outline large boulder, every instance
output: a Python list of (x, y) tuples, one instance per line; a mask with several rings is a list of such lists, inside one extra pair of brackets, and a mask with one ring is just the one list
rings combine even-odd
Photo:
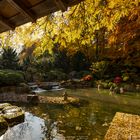
[(0, 111), (4, 108), (8, 106), (11, 106), (11, 104), (7, 103), (1, 103), (0, 106)]
[(7, 106), (5, 107), (4, 107), (2, 111), (3, 113), (3, 117), (7, 122), (9, 125), (10, 126), (20, 123), (24, 121), (24, 112), (20, 107), (14, 106)]
[(2, 134), (7, 130), (8, 126), (12, 126), (16, 124), (18, 124), (24, 121), (24, 112), (21, 108), (16, 106), (12, 106), (11, 104), (7, 103), (4, 103), (0, 104), (0, 135)]

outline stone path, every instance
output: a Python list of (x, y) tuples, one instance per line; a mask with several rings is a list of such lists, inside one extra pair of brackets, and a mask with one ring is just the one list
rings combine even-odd
[(111, 124), (105, 136), (105, 140), (140, 140), (140, 116), (136, 115), (135, 115), (124, 113), (117, 112), (111, 123)]

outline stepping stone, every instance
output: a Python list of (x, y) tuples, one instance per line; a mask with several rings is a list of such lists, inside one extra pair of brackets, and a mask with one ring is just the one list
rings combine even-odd
[(140, 116), (136, 115), (135, 115), (124, 113), (117, 112), (115, 115), (115, 116), (112, 121), (110, 126), (105, 136), (105, 139), (103, 140), (140, 140)]
[(11, 104), (7, 103), (4, 103), (0, 104), (0, 135), (1, 135), (7, 130), (8, 126), (12, 126), (18, 124), (22, 122), (24, 122), (24, 114), (25, 114), (24, 112), (20, 107), (16, 106), (12, 106)]
[(14, 106), (5, 106), (7, 107), (3, 108), (2, 113), (3, 111), (3, 117), (7, 122), (9, 126), (12, 126), (16, 124), (20, 123), (24, 121), (24, 112), (20, 107)]

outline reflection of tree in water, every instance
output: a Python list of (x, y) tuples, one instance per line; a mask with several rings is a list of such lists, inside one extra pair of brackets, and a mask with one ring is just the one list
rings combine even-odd
[(58, 126), (58, 122), (53, 122), (52, 120), (48, 120), (46, 125), (47, 127), (46, 135), (46, 139), (44, 140), (51, 140), (55, 139), (60, 140), (64, 140), (65, 139), (63, 135), (58, 133), (59, 129)]
[(52, 121), (53, 120), (48, 120), (47, 124), (46, 122), (47, 129), (46, 136), (46, 140), (52, 140), (54, 136), (54, 133), (52, 136), (52, 134), (55, 128), (56, 130), (54, 131), (57, 131), (56, 126), (57, 124)]
[[(25, 122), (23, 123), (18, 125), (14, 127), (8, 129), (8, 131), (4, 134), (3, 139), (4, 140), (25, 140), (26, 139), (25, 136), (26, 138), (26, 133), (31, 131), (32, 127), (28, 124), (30, 123)], [(31, 139), (31, 137), (30, 139), (28, 134), (28, 140)]]
[(86, 107), (79, 107), (69, 106), (65, 106), (65, 112), (59, 116), (59, 120), (62, 121), (61, 125), (58, 127), (62, 130), (66, 130), (65, 132), (65, 136), (67, 136), (71, 135), (76, 138), (78, 136), (87, 136), (89, 139), (95, 137), (103, 137), (103, 136), (102, 132), (104, 128), (103, 129), (102, 125), (104, 122), (104, 118), (105, 118), (107, 114), (103, 111), (101, 106), (99, 104), (95, 104), (94, 106), (89, 107), (89, 105)]
[(60, 140), (64, 140), (64, 136), (63, 135), (58, 133), (58, 123), (53, 120), (49, 119), (46, 120), (46, 122), (42, 119), (32, 115), (33, 114), (28, 113), (26, 116), (25, 122), (15, 126), (11, 128), (3, 135), (3, 139), (1, 140), (51, 140), (55, 139)]

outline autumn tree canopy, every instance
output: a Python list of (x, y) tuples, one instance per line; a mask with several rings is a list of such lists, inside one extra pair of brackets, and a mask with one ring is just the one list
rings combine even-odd
[(29, 53), (28, 49), (25, 49), (25, 47), (28, 48), (32, 47), (33, 45), (36, 46), (32, 52), (37, 56), (41, 55), (45, 50), (49, 50), (51, 52), (52, 48), (57, 45), (59, 49), (68, 48), (68, 55), (73, 55), (79, 50), (85, 54), (90, 61), (92, 61), (95, 59), (101, 59), (110, 55), (111, 58), (119, 56), (119, 57), (123, 56), (124, 57), (134, 50), (139, 52), (139, 40), (138, 42), (140, 25), (139, 18), (140, 9), (139, 6), (139, 0), (114, 0), (116, 1), (108, 0), (86, 0), (73, 7), (69, 8), (66, 12), (62, 13), (63, 12), (57, 12), (37, 20), (36, 23), (29, 23), (25, 25), (16, 28), (15, 31), (9, 31), (0, 35), (0, 41), (2, 47), (7, 46), (12, 46), (18, 49), (24, 45), (24, 52)]

